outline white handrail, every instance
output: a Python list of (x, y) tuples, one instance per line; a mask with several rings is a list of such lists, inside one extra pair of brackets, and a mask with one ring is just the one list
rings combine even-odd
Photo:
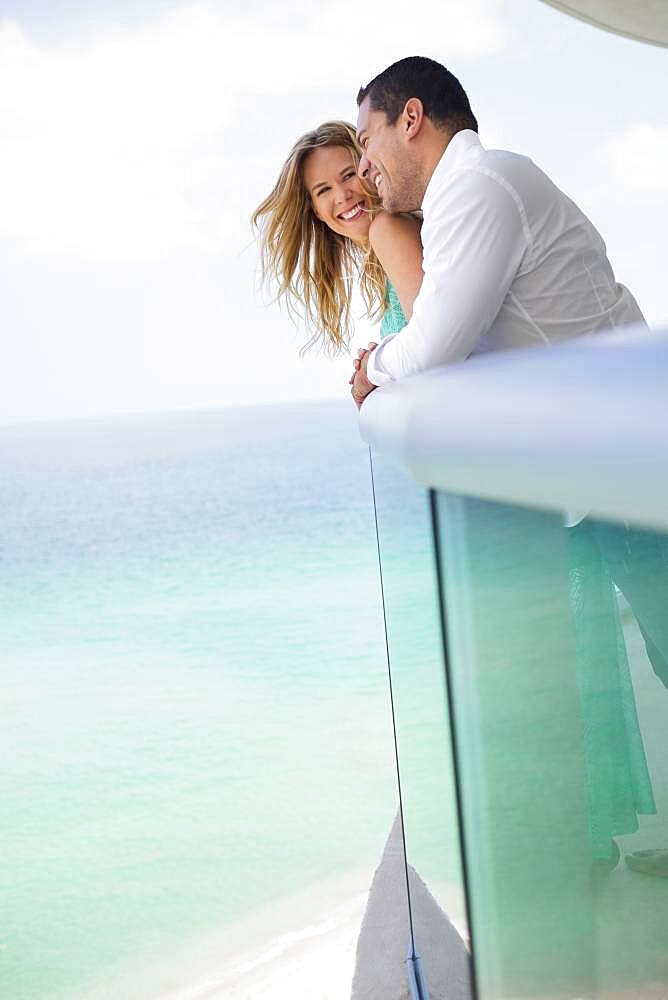
[(583, 337), (554, 347), (490, 354), (408, 378), (370, 393), (359, 414), (362, 439), (408, 470), (419, 483), (450, 492), (546, 509), (588, 511), (595, 515), (668, 529), (668, 330), (648, 332), (645, 327)]

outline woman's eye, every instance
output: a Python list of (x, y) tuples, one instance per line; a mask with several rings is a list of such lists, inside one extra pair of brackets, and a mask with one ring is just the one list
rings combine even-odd
[(317, 193), (317, 197), (318, 197), (327, 192), (328, 190), (329, 192), (329, 187), (327, 187), (320, 189)]

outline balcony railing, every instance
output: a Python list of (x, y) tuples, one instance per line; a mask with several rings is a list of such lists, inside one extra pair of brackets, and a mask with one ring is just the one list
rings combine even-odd
[[(668, 333), (629, 332), (587, 338), (559, 348), (508, 353), (426, 373), (372, 393), (361, 410), (361, 434), (372, 447), (407, 859), (414, 948), (423, 959), (425, 986), (432, 996), (475, 996), (489, 1000), (523, 997), (651, 998), (668, 994), (668, 957), (663, 930), (668, 919), (668, 457)], [(420, 875), (444, 910), (461, 929), (468, 923), (473, 957), (470, 983), (447, 965), (448, 942), (433, 940)], [(430, 490), (420, 535), (407, 505), (420, 502), (414, 480)], [(405, 529), (415, 532), (407, 565)]]

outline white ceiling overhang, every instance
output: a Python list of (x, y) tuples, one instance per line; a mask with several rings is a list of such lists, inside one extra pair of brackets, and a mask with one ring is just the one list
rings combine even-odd
[(641, 41), (657, 45), (668, 46), (668, 0), (572, 0), (565, 2), (558, 0), (543, 0), (552, 6), (566, 13), (606, 30)]

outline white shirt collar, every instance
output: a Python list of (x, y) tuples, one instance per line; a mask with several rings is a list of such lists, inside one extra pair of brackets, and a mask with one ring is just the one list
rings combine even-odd
[(470, 150), (476, 147), (482, 150), (482, 145), (477, 133), (471, 129), (465, 129), (458, 132), (452, 137), (435, 168), (426, 189), (422, 205), (422, 212), (428, 212), (438, 189), (448, 174), (460, 164)]

